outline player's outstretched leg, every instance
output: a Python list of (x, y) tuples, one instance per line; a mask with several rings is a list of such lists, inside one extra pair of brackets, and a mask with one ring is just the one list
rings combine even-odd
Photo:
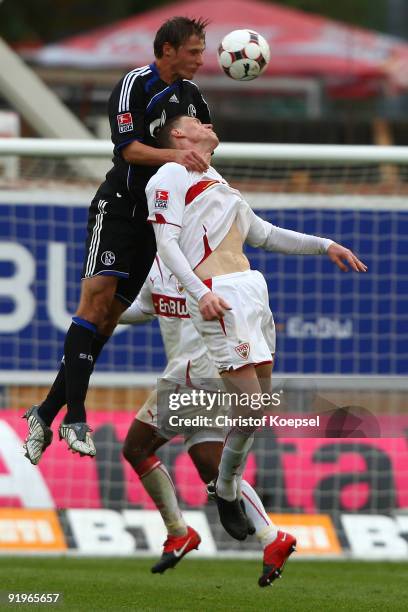
[(123, 450), (124, 457), (130, 464), (140, 479), (141, 483), (154, 502), (161, 515), (167, 530), (167, 538), (164, 543), (162, 556), (159, 560), (150, 570), (154, 573), (162, 573), (170, 568), (174, 568), (184, 556), (199, 546), (201, 539), (198, 533), (192, 527), (187, 526), (178, 504), (175, 488), (170, 475), (160, 460), (154, 453), (157, 449), (169, 440), (162, 438), (156, 428), (145, 423), (145, 418), (149, 423), (157, 412), (155, 391), (153, 392), (139, 412), (137, 417), (132, 424), (126, 438)]
[[(256, 367), (252, 365), (247, 365), (244, 371), (240, 368), (236, 370), (231, 369), (220, 372), (226, 389), (230, 394), (230, 415), (238, 420), (242, 419), (243, 426), (233, 427), (226, 437), (219, 466), (219, 472), (216, 484), (216, 499), (220, 520), (226, 531), (235, 539), (244, 540), (248, 534), (248, 523), (245, 512), (242, 510), (238, 488), (238, 480), (244, 469), (247, 456), (253, 442), (253, 438), (256, 428), (248, 417), (253, 416), (251, 409), (251, 402), (247, 402), (255, 393), (258, 398), (262, 388)], [(248, 425), (244, 424), (248, 419)]]
[(26, 439), (24, 443), (25, 455), (33, 465), (38, 465), (42, 455), (46, 449), (52, 442), (53, 435), (52, 431), (38, 414), (38, 406), (34, 405), (23, 415), (23, 418), (27, 419), (29, 431)]
[(281, 531), (275, 526), (266, 512), (259, 497), (253, 488), (244, 480), (241, 481), (241, 491), (242, 497), (248, 517), (252, 520), (256, 531), (256, 537), (263, 547), (263, 567), (262, 574), (257, 582), (261, 588), (272, 584), (274, 580), (281, 577), (284, 566), (288, 558), (296, 549), (296, 540), (291, 534)]
[(94, 357), (95, 347), (97, 356), (114, 329), (119, 316), (125, 306), (114, 298), (117, 285), (117, 278), (110, 276), (96, 276), (82, 280), (80, 304), (65, 338), (64, 348), (65, 368), (65, 391), (67, 410), (64, 420), (59, 429), (60, 440), (64, 439), (73, 452), (77, 452), (81, 455), (95, 456), (96, 450), (91, 435), (91, 430), (86, 421), (85, 401), (88, 389), (90, 377), (94, 367)]
[(186, 524), (179, 508), (174, 485), (166, 468), (157, 456), (151, 455), (145, 460), (138, 464), (135, 469), (145, 489), (152, 498), (164, 521), (168, 534), (163, 546), (163, 552), (160, 559), (151, 569), (152, 573), (162, 573), (178, 564), (185, 555), (198, 547), (201, 541), (199, 534), (191, 527)]
[[(26, 452), (25, 456), (33, 463), (31, 456), (35, 459), (35, 455), (40, 454), (34, 464), (38, 463), (44, 451), (51, 442), (53, 433), (50, 428), (53, 421), (66, 402), (65, 383), (65, 363), (63, 358), (58, 374), (46, 398), (40, 405), (32, 407), (25, 413), (24, 418), (28, 418), (29, 432), (24, 445)], [(35, 414), (36, 418), (44, 428), (44, 435), (46, 439), (46, 444), (41, 451), (36, 441), (37, 435), (34, 427), (30, 427), (30, 422), (29, 417), (33, 408), (37, 409)], [(109, 337), (98, 334), (93, 341), (92, 348), (93, 364), (94, 366), (103, 348)], [(33, 449), (37, 449), (35, 453)]]
[(236, 429), (230, 431), (226, 439), (222, 454), (216, 486), (216, 491), (215, 498), (217, 505), (220, 521), (226, 531), (235, 539), (243, 541), (248, 534), (248, 521), (245, 513), (241, 505), (237, 487), (237, 474), (243, 470), (248, 453), (253, 441), (253, 437)]

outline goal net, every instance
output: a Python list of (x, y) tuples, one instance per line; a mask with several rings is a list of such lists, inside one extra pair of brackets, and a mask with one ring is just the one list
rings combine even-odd
[[(261, 270), (267, 280), (277, 331), (276, 378), (291, 391), (294, 405), (313, 412), (321, 401), (330, 407), (360, 406), (374, 415), (381, 429), (375, 436), (369, 426), (359, 439), (290, 438), (277, 436), (257, 440), (248, 462), (247, 477), (258, 489), (269, 512), (278, 513), (280, 522), (304, 535), (303, 552), (333, 554), (352, 547), (350, 534), (362, 526), (353, 521), (370, 514), (375, 529), (391, 529), (402, 550), (403, 520), (394, 514), (408, 505), (408, 452), (402, 432), (406, 426), (405, 377), (408, 367), (408, 204), (408, 151), (403, 148), (225, 144), (214, 155), (214, 166), (242, 193), (257, 213), (275, 225), (331, 238), (352, 249), (368, 266), (368, 274), (342, 273), (325, 257), (295, 257), (246, 248), (252, 268)], [(66, 330), (78, 301), (88, 207), (108, 165), (112, 146), (106, 142), (23, 140), (0, 141), (0, 327), (2, 335), (0, 358), (1, 409), (0, 416), (0, 465), (0, 502), (3, 507), (100, 509), (123, 512), (153, 509), (152, 503), (121, 457), (121, 444), (135, 412), (139, 409), (166, 363), (157, 322), (119, 328), (98, 361), (88, 398), (89, 421), (94, 429), (98, 452), (96, 462), (69, 457), (64, 447), (54, 442), (44, 455), (40, 468), (31, 469), (20, 448), (26, 425), (19, 417), (32, 404), (41, 401), (58, 368)], [(173, 475), (184, 509), (206, 511), (219, 551), (237, 547), (213, 525), (214, 508), (205, 506), (206, 494), (180, 441), (173, 441), (161, 454)], [(311, 383), (317, 403), (308, 405)], [(136, 539), (135, 550), (151, 550)], [(383, 422), (391, 415), (395, 416), (391, 429)]]

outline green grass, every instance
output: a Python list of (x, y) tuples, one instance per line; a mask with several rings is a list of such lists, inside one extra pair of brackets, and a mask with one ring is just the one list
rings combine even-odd
[(184, 560), (177, 568), (162, 575), (151, 575), (150, 570), (151, 560), (142, 559), (26, 558), (0, 558), (0, 590), (3, 596), (5, 592), (63, 593), (63, 603), (57, 607), (49, 604), (0, 605), (1, 610), (24, 609), (58, 609), (62, 612), (100, 611), (104, 610), (157, 611), (183, 610), (196, 612), (229, 611), (317, 612), (364, 611), (408, 611), (408, 564), (399, 563), (343, 561), (292, 561), (287, 564), (283, 578), (270, 587), (262, 589), (256, 585), (261, 564), (255, 561), (203, 560)]

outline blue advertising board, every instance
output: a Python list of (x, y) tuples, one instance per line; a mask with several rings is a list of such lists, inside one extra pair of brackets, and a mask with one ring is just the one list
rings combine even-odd
[[(270, 301), (277, 328), (277, 348), (276, 371), (284, 373), (361, 374), (405, 374), (408, 369), (408, 212), (396, 210), (330, 210), (309, 208), (296, 210), (261, 210), (261, 216), (277, 225), (304, 232), (330, 237), (354, 250), (369, 265), (367, 274), (341, 273), (326, 256), (291, 256), (247, 249), (252, 267), (260, 269), (266, 276), (270, 293)], [(55, 371), (61, 358), (65, 332), (78, 301), (88, 206), (65, 206), (51, 203), (15, 204), (0, 203), (0, 328), (1, 334), (0, 371)], [(107, 345), (97, 365), (97, 370), (113, 372), (159, 372), (166, 363), (158, 327), (156, 323), (122, 328)]]

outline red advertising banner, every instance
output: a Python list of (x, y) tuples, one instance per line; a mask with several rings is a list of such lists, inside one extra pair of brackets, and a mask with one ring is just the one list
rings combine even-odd
[[(267, 509), (310, 514), (338, 510), (345, 512), (388, 512), (393, 509), (408, 508), (408, 438), (282, 438), (275, 436), (256, 441), (248, 461), (245, 477), (251, 484), (255, 484), (264, 498)], [(122, 444), (133, 418), (130, 412), (89, 412), (89, 418), (97, 448), (96, 459), (85, 458), (69, 453), (64, 442), (59, 442), (56, 422), (54, 428), (54, 441), (45, 453), (38, 466), (32, 466), (24, 456), (22, 445), (27, 432), (26, 422), (20, 418), (22, 413), (5, 410), (0, 413), (0, 506), (5, 507), (60, 508), (115, 508), (132, 507), (152, 509), (153, 505), (136, 476), (121, 454)], [(164, 452), (163, 459), (173, 476), (181, 502), (187, 507), (196, 508), (205, 504), (207, 498), (203, 485), (180, 438), (169, 443)], [(401, 416), (401, 431), (407, 430), (408, 419)]]

